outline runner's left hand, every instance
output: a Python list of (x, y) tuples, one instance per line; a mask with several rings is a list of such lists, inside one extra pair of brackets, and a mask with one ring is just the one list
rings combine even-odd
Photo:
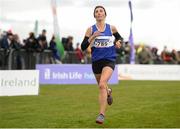
[(121, 46), (121, 40), (119, 40), (115, 42), (115, 46), (116, 48), (120, 48)]

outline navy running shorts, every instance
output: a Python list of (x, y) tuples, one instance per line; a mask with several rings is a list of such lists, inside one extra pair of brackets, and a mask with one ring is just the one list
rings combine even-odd
[(97, 60), (99, 61), (92, 62), (92, 69), (94, 74), (101, 74), (102, 73), (102, 69), (107, 66), (113, 69), (111, 70), (114, 70), (115, 66), (115, 62), (113, 61), (108, 60), (104, 59), (101, 60)]

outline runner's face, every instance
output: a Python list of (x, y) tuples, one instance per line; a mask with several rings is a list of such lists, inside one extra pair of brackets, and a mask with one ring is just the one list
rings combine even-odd
[(97, 21), (101, 21), (105, 19), (106, 15), (105, 16), (105, 12), (103, 8), (97, 8), (95, 11), (95, 17)]

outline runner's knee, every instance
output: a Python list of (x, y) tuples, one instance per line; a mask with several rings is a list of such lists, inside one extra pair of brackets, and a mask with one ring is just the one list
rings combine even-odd
[(104, 81), (100, 81), (99, 84), (99, 88), (102, 89), (106, 89), (106, 82)]

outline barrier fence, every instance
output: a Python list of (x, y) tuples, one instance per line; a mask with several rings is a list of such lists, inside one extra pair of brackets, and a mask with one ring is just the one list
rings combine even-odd
[(36, 64), (50, 64), (54, 63), (53, 55), (51, 50), (45, 50), (42, 52), (29, 52), (24, 49), (17, 50), (13, 49), (0, 49), (0, 69), (5, 70), (23, 69), (35, 69)]
[[(53, 57), (53, 53), (51, 50), (47, 49), (46, 49), (42, 52), (27, 51), (26, 49), (18, 49), (20, 50), (12, 49), (2, 49), (1, 47), (0, 52), (0, 68), (1, 70), (5, 70), (26, 69), (35, 69), (36, 64), (56, 64), (57, 62)], [(91, 64), (91, 58), (88, 56), (84, 56), (84, 59), (82, 60), (79, 59), (77, 55), (78, 55), (75, 51), (65, 52), (65, 56), (63, 60), (61, 62), (64, 64)], [(122, 63), (121, 58), (122, 57), (117, 57), (116, 64)]]

